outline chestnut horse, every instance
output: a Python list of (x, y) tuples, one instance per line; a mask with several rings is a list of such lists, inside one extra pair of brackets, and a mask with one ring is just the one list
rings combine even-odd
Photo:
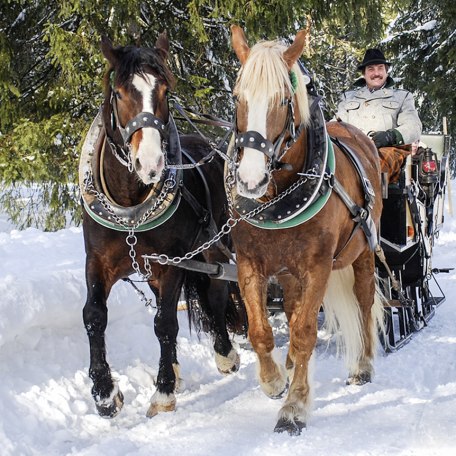
[[(239, 220), (231, 230), (237, 258), (239, 286), (248, 314), (248, 335), (258, 359), (259, 382), (264, 393), (271, 398), (281, 397), (288, 387), (288, 394), (280, 411), (275, 431), (298, 435), (307, 424), (311, 402), (311, 380), (309, 376), (309, 365), (317, 340), (317, 319), (322, 303), (330, 327), (340, 329), (349, 375), (348, 384), (361, 384), (371, 380), (378, 328), (382, 323), (382, 305), (376, 291), (373, 250), (377, 243), (377, 233), (382, 206), (378, 154), (371, 140), (356, 128), (339, 122), (318, 122), (318, 112), (322, 117), (317, 98), (309, 94), (306, 87), (310, 80), (301, 70), (298, 60), (305, 48), (306, 32), (300, 31), (289, 48), (275, 41), (261, 42), (250, 48), (242, 29), (232, 25), (232, 45), (241, 65), (234, 91), (236, 99), (236, 133), (232, 153), (234, 165), (229, 168), (231, 175), (226, 176), (226, 188), (234, 215)], [(278, 277), (284, 293), (284, 309), (288, 318), (290, 345), (284, 369), (273, 357), (274, 341), (272, 329), (267, 319), (266, 299), (268, 279)], [(338, 139), (333, 146), (327, 135)], [(365, 169), (362, 178), (355, 168)]]
[[(175, 410), (175, 393), (179, 385), (179, 367), (176, 354), (176, 339), (178, 331), (177, 305), (183, 285), (190, 305), (200, 304), (196, 311), (199, 327), (213, 333), (216, 364), (221, 373), (235, 372), (239, 366), (239, 355), (233, 347), (227, 329), (227, 323), (238, 329), (241, 315), (231, 290), (232, 284), (172, 266), (148, 263), (141, 255), (155, 253), (180, 257), (210, 239), (226, 221), (226, 195), (219, 182), (223, 179), (223, 161), (216, 156), (210, 164), (210, 173), (191, 166), (212, 152), (208, 144), (194, 136), (179, 136), (168, 106), (167, 93), (173, 87), (174, 79), (166, 63), (169, 47), (168, 37), (163, 33), (159, 37), (154, 48), (114, 47), (107, 38), (102, 41), (102, 52), (110, 65), (105, 78), (105, 99), (102, 109), (87, 136), (80, 167), (80, 179), (84, 205), (83, 228), (85, 242), (87, 299), (83, 311), (83, 317), (90, 344), (90, 362), (89, 375), (93, 382), (92, 394), (99, 414), (106, 417), (116, 416), (123, 404), (123, 396), (112, 376), (106, 357), (105, 334), (107, 323), (107, 299), (114, 284), (136, 272), (143, 276), (156, 296), (155, 333), (161, 346), (156, 388), (146, 415), (151, 417), (162, 411)], [(194, 258), (212, 263), (226, 261), (227, 248), (214, 244)]]

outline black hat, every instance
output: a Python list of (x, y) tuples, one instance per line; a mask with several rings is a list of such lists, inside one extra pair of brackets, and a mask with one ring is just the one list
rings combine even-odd
[(366, 66), (376, 64), (381, 64), (390, 65), (390, 62), (387, 62), (382, 52), (378, 49), (368, 49), (365, 54), (362, 62), (358, 67), (359, 70), (363, 70)]

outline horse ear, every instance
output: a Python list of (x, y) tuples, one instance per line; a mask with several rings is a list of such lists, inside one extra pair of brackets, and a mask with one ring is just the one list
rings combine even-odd
[(101, 40), (101, 50), (105, 58), (109, 61), (112, 66), (116, 66), (115, 65), (118, 60), (117, 54), (113, 46), (111, 41), (107, 36), (103, 36)]
[(230, 28), (232, 36), (232, 45), (235, 52), (242, 66), (243, 66), (249, 55), (250, 51), (244, 32), (241, 27), (233, 24)]
[(164, 30), (158, 37), (155, 46), (163, 55), (165, 59), (166, 59), (169, 53), (169, 41), (166, 30), (165, 32)]
[(303, 53), (307, 45), (308, 28), (307, 30), (302, 30), (297, 33), (294, 41), (288, 49), (283, 53), (283, 57), (289, 69), (293, 68), (292, 67)]

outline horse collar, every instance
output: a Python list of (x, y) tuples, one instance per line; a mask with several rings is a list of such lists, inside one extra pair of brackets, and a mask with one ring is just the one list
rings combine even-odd
[[(180, 186), (182, 179), (182, 169), (167, 169), (163, 178), (153, 186), (145, 201), (137, 205), (126, 207), (118, 205), (107, 192), (103, 180), (103, 174), (101, 170), (102, 162), (102, 153), (107, 141), (107, 137), (101, 112), (99, 112), (89, 130), (82, 148), (79, 170), (79, 182), (83, 204), (86, 211), (96, 222), (108, 228), (123, 232), (138, 231), (145, 231), (155, 228), (169, 219), (178, 208), (181, 198)], [(179, 139), (177, 129), (171, 116), (170, 118), (170, 147), (166, 157), (180, 164), (182, 159)]]
[[(307, 129), (307, 148), (308, 152), (303, 170), (304, 179), (300, 180), (273, 201), (265, 204), (259, 201), (243, 197), (237, 194), (235, 186), (226, 178), (226, 190), (229, 195), (233, 205), (233, 210), (238, 213), (241, 218), (256, 226), (267, 229), (283, 229), (303, 223), (317, 213), (326, 203), (331, 193), (331, 186), (326, 184), (328, 170), (331, 175), (335, 169), (334, 152), (326, 131), (325, 120), (317, 97), (310, 96), (312, 101), (310, 123)], [(236, 147), (234, 145), (228, 153), (232, 156)], [(300, 134), (302, 132), (301, 128), (297, 128)], [(227, 178), (228, 170), (225, 174)]]

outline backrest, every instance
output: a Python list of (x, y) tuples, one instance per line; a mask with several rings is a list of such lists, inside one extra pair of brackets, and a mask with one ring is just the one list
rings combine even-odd
[(438, 159), (441, 160), (442, 156), (447, 153), (446, 148), (446, 135), (440, 134), (422, 134), (420, 140), (422, 142), (425, 144), (426, 148), (431, 148), (433, 152), (437, 154)]

